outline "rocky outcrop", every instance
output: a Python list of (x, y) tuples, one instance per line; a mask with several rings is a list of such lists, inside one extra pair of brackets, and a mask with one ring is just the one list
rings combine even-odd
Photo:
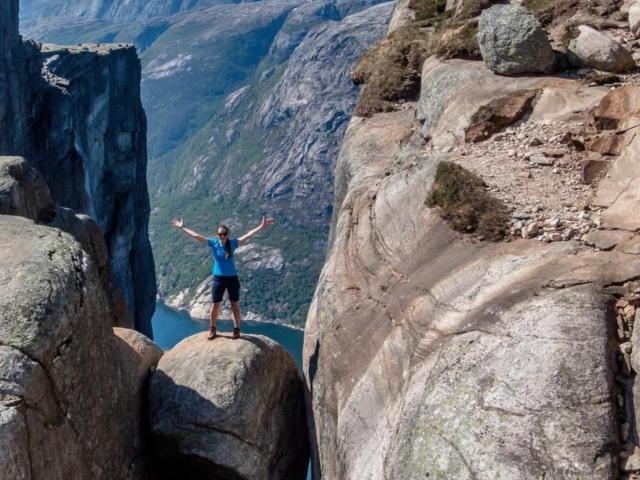
[(149, 203), (146, 181), (146, 118), (140, 102), (140, 64), (134, 48), (113, 46), (81, 47), (66, 49), (44, 46), (43, 59), (47, 78), (55, 92), (46, 99), (44, 111), (50, 114), (39, 120), (49, 124), (46, 158), (36, 155), (32, 161), (44, 176), (57, 203), (89, 215), (96, 220), (105, 237), (110, 255), (111, 267), (116, 284), (120, 286), (134, 318), (137, 329), (147, 334), (151, 334), (151, 319), (155, 306), (155, 277), (152, 253), (148, 235)]
[[(305, 329), (304, 367), (309, 396), (314, 478), (534, 478), (543, 475), (555, 478), (617, 478), (639, 469), (635, 413), (632, 330), (639, 304), (637, 278), (640, 265), (637, 213), (637, 139), (633, 126), (638, 124), (637, 86), (614, 91), (555, 77), (506, 78), (495, 75), (479, 62), (430, 59), (423, 66), (423, 93), (417, 107), (427, 145), (413, 133), (420, 128), (408, 103), (402, 111), (351, 120), (336, 168), (336, 195), (329, 255), (319, 281)], [(488, 242), (484, 236), (455, 233), (441, 209), (426, 206), (439, 165), (446, 160), (468, 169), (485, 181), (487, 190), (505, 203), (524, 231), (499, 243)], [(587, 143), (611, 135), (619, 136), (615, 151), (607, 148), (611, 168), (592, 179), (591, 186), (581, 185), (581, 162), (601, 156), (584, 150)], [(503, 106), (533, 91), (537, 94), (523, 115), (513, 115), (499, 134), (489, 129), (471, 146), (466, 135), (495, 124)], [(566, 236), (559, 218), (536, 222), (537, 233), (529, 233), (527, 221), (540, 212), (565, 209), (586, 222)]]
[(149, 203), (146, 182), (146, 119), (140, 100), (140, 64), (134, 48), (127, 46), (82, 46), (66, 48), (22, 42), (17, 33), (17, 0), (12, 0), (2, 6), (2, 20), (9, 23), (3, 30), (7, 36), (2, 60), (6, 66), (0, 75), (1, 109), (0, 155), (22, 155), (42, 174), (56, 204), (89, 215), (96, 220), (107, 242), (113, 277), (124, 294), (137, 328), (146, 333), (151, 334), (150, 320), (155, 306), (155, 278), (152, 253), (148, 237)]
[(625, 72), (635, 67), (635, 63), (630, 52), (619, 43), (593, 28), (586, 25), (582, 25), (578, 27), (578, 35), (570, 41), (568, 48), (571, 61), (578, 66), (588, 67), (611, 72)]
[(97, 267), (102, 286), (108, 297), (113, 325), (133, 328), (133, 321), (121, 291), (114, 282), (109, 261), (109, 255), (105, 241), (100, 229), (93, 219), (83, 214), (75, 214), (72, 210), (55, 206), (43, 177), (21, 157), (0, 157), (0, 215), (18, 215), (52, 227), (56, 227), (72, 235), (75, 240), (80, 243)]
[(10, 478), (45, 479), (89, 478), (124, 479), (131, 463), (138, 453), (133, 446), (133, 440), (141, 435), (137, 422), (131, 422), (131, 412), (125, 408), (132, 404), (130, 386), (140, 380), (119, 367), (115, 338), (112, 333), (109, 305), (93, 261), (69, 235), (57, 229), (38, 225), (22, 217), (0, 215), (0, 419), (0, 442), (3, 446), (0, 467)]
[(478, 28), (478, 41), (484, 63), (494, 72), (504, 75), (512, 75), (524, 73), (549, 72), (553, 69), (555, 58), (546, 33), (534, 15), (524, 7), (516, 5), (495, 5), (483, 11), (480, 17)]
[[(544, 94), (538, 95), (530, 101), (530, 105), (541, 102), (538, 110), (554, 121), (567, 116), (574, 109), (582, 109), (596, 104), (604, 94), (603, 89), (582, 87), (573, 81), (550, 77), (528, 77), (510, 78), (494, 74), (481, 62), (472, 62), (455, 59), (447, 62), (431, 57), (423, 64), (421, 94), (417, 104), (417, 118), (421, 125), (420, 132), (425, 139), (431, 139), (434, 145), (443, 146), (463, 144), (468, 136), (491, 110), (494, 102), (507, 100), (515, 95), (522, 95), (527, 92), (544, 90)], [(506, 123), (493, 122), (492, 128), (500, 129), (506, 127)]]
[(206, 341), (206, 334), (199, 334), (186, 339), (164, 355), (152, 377), (150, 392), (150, 416), (154, 452), (159, 469), (159, 478), (174, 478), (186, 475), (190, 478), (229, 479), (305, 479), (308, 454), (308, 446), (305, 427), (302, 382), (293, 360), (284, 349), (266, 337), (245, 335), (237, 341), (222, 335), (212, 341)]
[(46, 183), (40, 174), (34, 169), (22, 157), (0, 157), (0, 215), (17, 215), (43, 222), (52, 220), (55, 216), (55, 206)]

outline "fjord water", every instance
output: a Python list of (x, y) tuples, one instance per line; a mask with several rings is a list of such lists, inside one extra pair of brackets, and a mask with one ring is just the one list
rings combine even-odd
[[(194, 334), (208, 330), (208, 322), (191, 318), (188, 314), (175, 311), (158, 302), (152, 321), (154, 336), (154, 342), (164, 350), (170, 349), (183, 339)], [(302, 373), (302, 357), (303, 331), (276, 324), (243, 321), (241, 327), (244, 334), (264, 335), (274, 340), (283, 346), (294, 358), (299, 369)], [(219, 334), (230, 335), (232, 328), (232, 320), (219, 319), (217, 326)]]

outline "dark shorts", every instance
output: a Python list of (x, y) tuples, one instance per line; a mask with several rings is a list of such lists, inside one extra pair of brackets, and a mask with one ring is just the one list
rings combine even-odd
[(239, 301), (240, 289), (239, 276), (213, 276), (212, 299), (213, 303), (218, 303), (222, 301), (225, 290), (228, 290), (229, 300), (232, 301)]

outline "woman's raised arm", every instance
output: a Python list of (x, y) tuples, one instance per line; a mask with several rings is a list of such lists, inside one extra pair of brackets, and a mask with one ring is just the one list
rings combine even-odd
[(272, 218), (267, 218), (263, 215), (261, 224), (257, 227), (253, 229), (246, 233), (238, 239), (239, 245), (242, 245), (248, 242), (250, 238), (274, 223), (276, 221)]
[(174, 218), (170, 222), (174, 227), (183, 232), (192, 238), (202, 243), (207, 243), (207, 238), (195, 231), (190, 229), (186, 228), (182, 219), (178, 219)]

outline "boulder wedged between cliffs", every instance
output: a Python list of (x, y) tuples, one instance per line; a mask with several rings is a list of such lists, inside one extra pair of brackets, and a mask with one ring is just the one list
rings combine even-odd
[(192, 479), (274, 480), (305, 479), (308, 460), (308, 443), (304, 410), (303, 383), (292, 357), (277, 343), (264, 336), (245, 335), (235, 340), (222, 335), (208, 342), (206, 332), (185, 339), (164, 355), (151, 379), (150, 392), (150, 422), (154, 461), (159, 469), (159, 478), (168, 479), (186, 472)]

